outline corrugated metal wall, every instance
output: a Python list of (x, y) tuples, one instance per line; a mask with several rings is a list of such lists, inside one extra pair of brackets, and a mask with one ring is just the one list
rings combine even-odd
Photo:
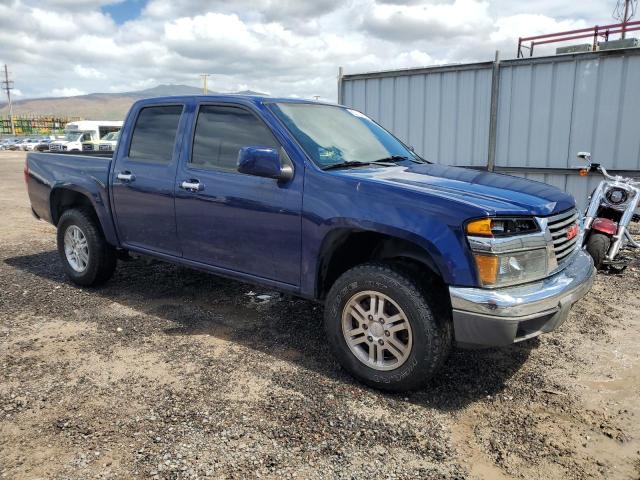
[(608, 168), (616, 170), (640, 170), (640, 56), (637, 48), (632, 50), (581, 55), (547, 57), (539, 59), (502, 62), (500, 66), (500, 83), (496, 164), (500, 166), (567, 168), (575, 164), (575, 152), (590, 151), (595, 159), (606, 161)]
[(341, 103), (362, 111), (392, 132), (406, 143), (414, 147), (419, 154), (446, 164), (482, 166), (486, 164), (488, 144), (492, 67), (491, 63), (468, 65), (370, 74), (363, 78), (343, 77), (343, 98)]
[[(640, 171), (640, 49), (622, 50), (502, 61), (498, 63), (496, 108), (495, 169), (553, 184), (572, 193), (581, 204), (597, 182), (597, 177), (586, 179), (566, 170), (576, 165), (575, 154), (579, 151), (591, 151), (594, 159), (613, 171)], [(492, 79), (493, 62), (342, 76), (339, 88), (340, 102), (365, 112), (427, 158), (440, 163), (465, 166), (487, 166), (489, 157)]]

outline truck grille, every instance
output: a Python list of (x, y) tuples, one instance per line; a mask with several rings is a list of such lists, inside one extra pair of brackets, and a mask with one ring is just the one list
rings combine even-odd
[(569, 258), (570, 254), (576, 250), (578, 240), (581, 236), (578, 234), (569, 239), (567, 235), (571, 227), (577, 224), (578, 218), (578, 213), (575, 208), (554, 216), (547, 218), (547, 226), (553, 240), (553, 245), (558, 265), (560, 265)]

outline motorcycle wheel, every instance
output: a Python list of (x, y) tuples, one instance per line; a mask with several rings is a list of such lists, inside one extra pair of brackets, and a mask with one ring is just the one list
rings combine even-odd
[(604, 267), (604, 263), (611, 244), (611, 238), (605, 234), (599, 233), (592, 233), (589, 237), (587, 244), (586, 249), (593, 259), (595, 267), (600, 270)]

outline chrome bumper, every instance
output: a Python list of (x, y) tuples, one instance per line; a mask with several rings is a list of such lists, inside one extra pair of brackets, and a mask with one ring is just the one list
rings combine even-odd
[(592, 286), (596, 272), (591, 258), (584, 250), (579, 250), (564, 269), (560, 272), (543, 280), (521, 286), (493, 289), (450, 287), (450, 291), (455, 338), (458, 343), (464, 345), (489, 346), (501, 346), (524, 340), (555, 329), (565, 321), (572, 305), (586, 294)]

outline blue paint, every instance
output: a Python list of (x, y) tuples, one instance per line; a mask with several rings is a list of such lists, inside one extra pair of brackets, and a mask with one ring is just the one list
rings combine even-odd
[[(262, 283), (311, 298), (318, 297), (318, 274), (329, 238), (342, 231), (365, 231), (381, 233), (411, 242), (429, 257), (447, 285), (478, 286), (474, 264), (463, 230), (463, 223), (471, 218), (500, 215), (550, 215), (572, 208), (575, 203), (571, 196), (552, 186), (519, 178), (460, 168), (406, 161), (394, 166), (368, 166), (349, 169), (323, 171), (309, 157), (268, 105), (274, 102), (312, 103), (307, 101), (230, 95), (171, 97), (141, 100), (134, 104), (124, 124), (113, 160), (75, 155), (49, 154), (28, 154), (28, 190), (34, 212), (41, 218), (55, 222), (50, 206), (51, 195), (63, 187), (86, 195), (95, 208), (107, 240), (115, 246), (154, 255), (170, 261), (249, 281)], [(290, 160), (294, 170), (293, 179), (286, 181), (208, 168), (198, 168), (189, 163), (198, 108), (201, 104), (240, 107), (252, 113), (267, 126)], [(168, 104), (184, 106), (170, 164), (158, 166), (135, 161), (128, 157), (133, 126), (141, 108)], [(195, 192), (181, 188), (182, 181), (196, 181), (203, 187)], [(121, 182), (116, 176), (124, 171), (135, 175), (135, 182)]]

